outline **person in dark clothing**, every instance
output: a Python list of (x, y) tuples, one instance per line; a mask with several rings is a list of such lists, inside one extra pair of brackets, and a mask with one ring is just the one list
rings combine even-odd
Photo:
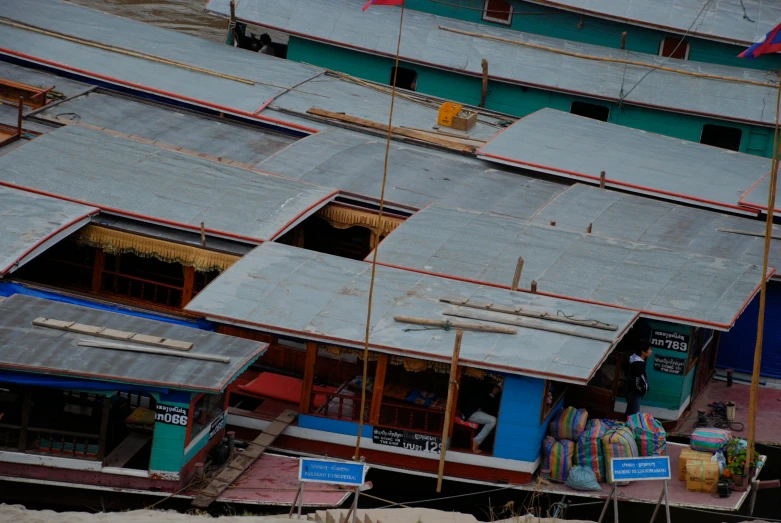
[(502, 388), (501, 384), (496, 383), (492, 387), (490, 392), (482, 393), (467, 397), (461, 410), (461, 418), (469, 422), (476, 423), (482, 425), (482, 429), (473, 440), (472, 445), (472, 451), (479, 454), (481, 452), (479, 447), (495, 428), (497, 421), (497, 417), (501, 398)]
[(629, 357), (629, 366), (628, 375), (626, 383), (626, 393), (627, 403), (626, 416), (628, 417), (639, 412), (641, 399), (646, 395), (649, 389), (648, 379), (646, 369), (646, 361), (650, 357), (652, 350), (650, 345), (642, 345)]
[(272, 39), (267, 33), (263, 33), (260, 37), (260, 41), (262, 45), (259, 52), (262, 54), (273, 56), (276, 56), (276, 52), (272, 44)]

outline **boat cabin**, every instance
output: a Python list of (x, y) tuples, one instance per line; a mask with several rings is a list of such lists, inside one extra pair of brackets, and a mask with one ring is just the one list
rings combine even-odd
[[(463, 480), (529, 482), (539, 463), (542, 441), (551, 417), (562, 404), (566, 385), (586, 385), (599, 366), (637, 318), (637, 312), (550, 298), (378, 266), (375, 283), (361, 449), (369, 464), (425, 474), (436, 474), (442, 440), (455, 329), (434, 328), (397, 321), (399, 314), (435, 320), (452, 319), (454, 297), (527, 310), (555, 312), (564, 307), (577, 317), (598, 318), (616, 329), (595, 337), (588, 327), (558, 322), (556, 328), (547, 328), (545, 320), (530, 324), (522, 320), (504, 333), (465, 330), (457, 370), (457, 397), (453, 403), (451, 437), (444, 475)], [(228, 423), (241, 439), (249, 439), (265, 428), (283, 410), (293, 408), (301, 412), (296, 425), (291, 425), (276, 442), (287, 451), (351, 458), (360, 425), (364, 327), (371, 268), (370, 264), (274, 243), (265, 243), (235, 263), (198, 295), (186, 308), (220, 325), (217, 331), (270, 344), (268, 352), (230, 386)], [(481, 427), (460, 418), (460, 410), (475, 398), (486, 397), (497, 384), (502, 386), (501, 399), (490, 414), (497, 416), (497, 426), (480, 446), (480, 455), (471, 451), (472, 441)]]
[(226, 388), (231, 381), (266, 350), (265, 344), (172, 324), (17, 294), (0, 302), (0, 477), (7, 481), (66, 482), (85, 488), (107, 485), (116, 489), (178, 491), (192, 479), (195, 462), (203, 461), (207, 453), (223, 438), (225, 424)]

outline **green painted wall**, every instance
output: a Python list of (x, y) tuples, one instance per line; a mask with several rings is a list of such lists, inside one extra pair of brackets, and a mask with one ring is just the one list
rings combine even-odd
[[(151, 456), (150, 463), (150, 470), (155, 471), (171, 472), (178, 473), (182, 469), (184, 454), (187, 427), (157, 422), (156, 421), (154, 430)], [(181, 407), (188, 411), (190, 407), (189, 403), (168, 401), (160, 397), (158, 404)]]
[[(691, 392), (693, 380), (696, 370), (696, 366), (692, 368), (687, 375), (676, 375), (664, 373), (654, 370), (654, 358), (658, 356), (672, 357), (686, 360), (688, 353), (654, 347), (652, 355), (647, 362), (647, 371), (649, 383), (649, 392), (642, 400), (643, 405), (674, 410), (678, 410)], [(670, 332), (677, 332), (687, 335), (692, 339), (692, 327), (664, 322), (648, 321), (649, 327)]]
[[(628, 105), (619, 108), (617, 103), (553, 92), (541, 89), (527, 88), (512, 84), (490, 81), (486, 108), (516, 116), (521, 117), (547, 107), (569, 112), (572, 102), (579, 101), (604, 105), (610, 109), (609, 122), (616, 124), (696, 142), (700, 140), (703, 126), (707, 124), (725, 125), (738, 128), (742, 130), (741, 152), (770, 157), (772, 153), (772, 136), (769, 128), (736, 123), (702, 117)], [(328, 45), (291, 36), (289, 43), (288, 59), (305, 62), (346, 73), (358, 77), (386, 84), (390, 81), (391, 70), (394, 64), (392, 59)], [(479, 78), (409, 63), (401, 61), (400, 67), (410, 68), (418, 72), (417, 91), (472, 105), (478, 105), (482, 83)]]
[[(459, 3), (471, 9), (458, 8), (427, 0), (406, 0), (407, 8), (456, 19), (503, 28), (614, 48), (620, 48), (621, 33), (627, 31), (626, 49), (630, 51), (640, 52), (654, 55), (658, 54), (660, 42), (666, 37), (675, 35), (662, 31), (576, 14), (565, 11), (518, 1), (513, 1), (515, 13), (512, 19), (512, 25), (508, 26), (482, 20), (482, 10), (483, 0), (455, 0), (448, 3)], [(752, 68), (765, 70), (781, 68), (781, 55), (766, 55), (754, 61), (740, 59), (736, 57), (745, 47), (726, 44), (697, 38), (689, 40), (690, 46), (690, 60), (747, 68)]]

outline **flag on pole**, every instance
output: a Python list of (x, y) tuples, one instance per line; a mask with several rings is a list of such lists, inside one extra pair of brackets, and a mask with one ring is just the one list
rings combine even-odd
[(742, 53), (737, 56), (741, 58), (753, 60), (759, 56), (765, 54), (773, 53), (781, 51), (781, 24), (779, 24)]
[(371, 5), (399, 5), (403, 4), (403, 0), (368, 0), (364, 6), (363, 5), (362, 11), (366, 11)]

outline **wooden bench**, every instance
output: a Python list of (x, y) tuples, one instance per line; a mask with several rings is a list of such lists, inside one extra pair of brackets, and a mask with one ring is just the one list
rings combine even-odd
[(145, 445), (151, 441), (152, 435), (139, 432), (132, 432), (104, 459), (103, 466), (120, 468), (125, 466)]

